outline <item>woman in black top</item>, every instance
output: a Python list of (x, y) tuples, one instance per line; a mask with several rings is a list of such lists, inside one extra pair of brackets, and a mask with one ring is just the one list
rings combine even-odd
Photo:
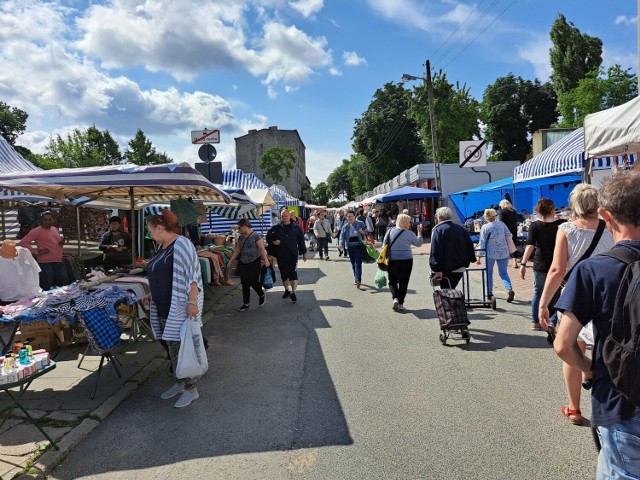
[(521, 278), (525, 279), (526, 265), (534, 250), (533, 262), (534, 291), (532, 301), (532, 330), (542, 330), (538, 315), (539, 305), (547, 275), (552, 262), (558, 226), (566, 221), (555, 218), (555, 205), (552, 200), (545, 198), (540, 198), (534, 210), (542, 219), (531, 223), (528, 233), (527, 246), (521, 261)]
[[(500, 219), (507, 227), (512, 236), (514, 243), (517, 242), (517, 232), (518, 216), (513, 206), (509, 200), (505, 199), (499, 202), (500, 210)], [(518, 267), (517, 257), (513, 253), (512, 257), (514, 261), (514, 268)]]

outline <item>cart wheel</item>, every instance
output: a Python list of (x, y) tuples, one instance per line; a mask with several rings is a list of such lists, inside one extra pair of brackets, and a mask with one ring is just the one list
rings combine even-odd
[(446, 338), (444, 334), (442, 332), (439, 337), (441, 344), (444, 345), (446, 344)]
[(492, 297), (491, 302), (491, 308), (494, 310), (496, 310), (497, 305), (496, 298), (494, 297)]
[(470, 334), (467, 328), (461, 333), (461, 338), (466, 341), (466, 345), (470, 343)]

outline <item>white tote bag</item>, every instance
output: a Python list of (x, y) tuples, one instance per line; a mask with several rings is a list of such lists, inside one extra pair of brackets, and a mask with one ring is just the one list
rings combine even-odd
[(185, 378), (195, 378), (203, 375), (208, 369), (208, 361), (204, 345), (200, 324), (196, 319), (188, 319), (181, 325), (181, 340), (176, 369), (176, 377), (180, 379)]

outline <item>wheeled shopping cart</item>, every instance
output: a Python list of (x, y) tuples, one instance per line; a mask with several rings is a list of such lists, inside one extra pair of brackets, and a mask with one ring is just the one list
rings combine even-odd
[(464, 340), (468, 345), (471, 337), (468, 328), (470, 322), (467, 315), (464, 295), (461, 291), (450, 288), (437, 288), (443, 280), (445, 285), (450, 281), (444, 276), (440, 282), (432, 277), (431, 282), (433, 289), (434, 302), (440, 325), (441, 332), (439, 338), (441, 343), (445, 345), (448, 338), (452, 338), (456, 340)]

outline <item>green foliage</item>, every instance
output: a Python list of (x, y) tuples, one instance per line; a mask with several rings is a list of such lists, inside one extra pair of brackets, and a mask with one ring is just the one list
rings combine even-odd
[(553, 46), (550, 50), (550, 62), (553, 71), (551, 77), (552, 83), (557, 95), (567, 92), (577, 87), (580, 80), (586, 77), (589, 72), (598, 71), (602, 62), (602, 51), (603, 43), (601, 39), (583, 34), (561, 14), (558, 15), (551, 28), (550, 35)]
[(64, 139), (58, 134), (55, 139), (51, 138), (46, 148), (46, 163), (70, 168), (115, 165), (122, 162), (122, 157), (119, 151), (119, 146), (112, 137), (108, 130), (101, 131), (93, 125), (84, 131), (76, 129)]
[(327, 183), (323, 182), (319, 182), (312, 190), (311, 199), (312, 203), (319, 205), (327, 205), (331, 197), (329, 191)]
[(505, 77), (499, 78), (485, 89), (481, 106), (481, 117), (486, 126), (485, 138), (492, 143), (492, 148), (490, 160), (524, 160), (531, 149), (529, 137), (536, 130), (549, 127), (558, 118), (555, 112), (556, 100), (550, 85), (527, 81), (510, 73)]
[[(459, 142), (479, 137), (479, 102), (471, 97), (469, 89), (465, 85), (461, 87), (457, 82), (455, 86), (447, 80), (446, 74), (441, 70), (433, 76), (433, 99), (436, 128), (441, 163), (459, 163)], [(433, 155), (431, 128), (426, 87), (426, 84), (414, 88), (409, 111), (410, 115), (420, 127), (420, 134), (425, 154)]]
[(293, 150), (288, 147), (272, 146), (266, 150), (260, 159), (258, 165), (265, 173), (265, 174), (277, 184), (281, 183), (283, 179), (288, 179), (292, 171), (295, 166), (296, 162)]
[(602, 71), (600, 77), (593, 72), (585, 78), (580, 80), (575, 88), (559, 95), (557, 108), (561, 116), (558, 126), (562, 127), (578, 127), (583, 125), (586, 115), (620, 105), (636, 97), (638, 93), (637, 78), (629, 69), (624, 70), (618, 65), (609, 68), (605, 78)]
[(166, 163), (170, 163), (166, 154), (158, 154), (155, 148), (142, 131), (141, 129), (138, 129), (135, 136), (128, 144), (128, 148), (123, 155), (127, 162), (139, 165), (150, 165)]
[(16, 107), (11, 107), (4, 102), (0, 101), (0, 134), (6, 139), (9, 144), (14, 145), (17, 138), (19, 136), (26, 130), (26, 122), (29, 114)]
[(341, 198), (346, 200), (353, 198), (353, 187), (349, 172), (349, 160), (343, 160), (343, 163), (330, 174), (327, 179), (327, 185), (331, 198)]
[(355, 153), (367, 159), (368, 171), (368, 185), (376, 185), (398, 174), (402, 171), (420, 162), (424, 157), (416, 123), (407, 113), (411, 94), (401, 86), (390, 82), (375, 92), (373, 99), (368, 108), (361, 118), (355, 120), (352, 145)]

